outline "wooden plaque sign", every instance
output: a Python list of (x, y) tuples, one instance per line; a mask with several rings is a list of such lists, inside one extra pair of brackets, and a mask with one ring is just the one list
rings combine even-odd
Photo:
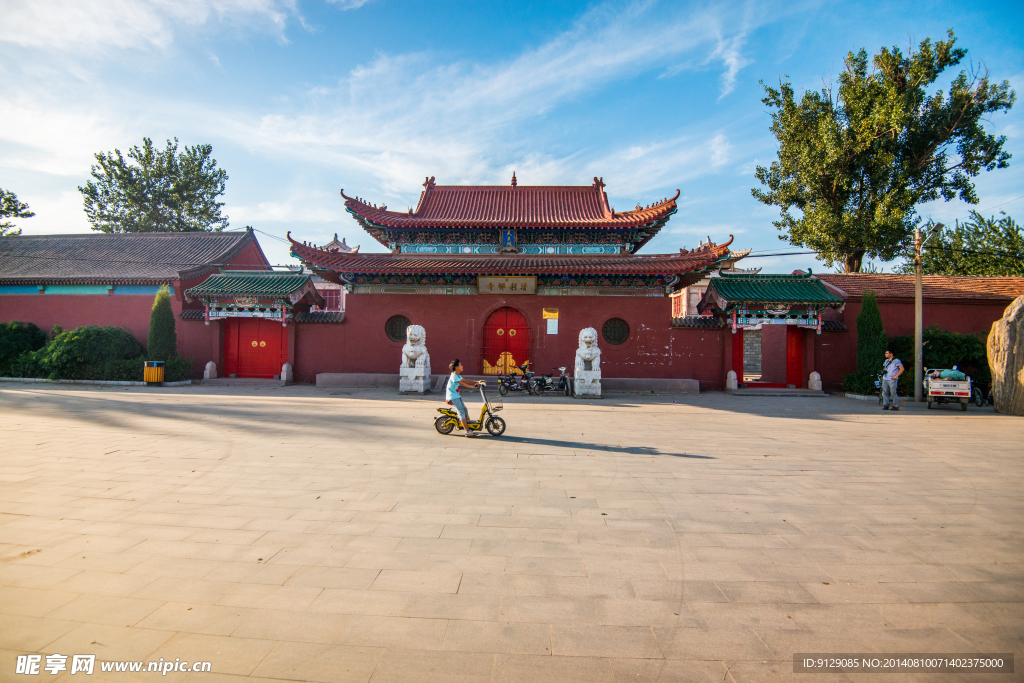
[(536, 294), (536, 276), (477, 276), (478, 294)]

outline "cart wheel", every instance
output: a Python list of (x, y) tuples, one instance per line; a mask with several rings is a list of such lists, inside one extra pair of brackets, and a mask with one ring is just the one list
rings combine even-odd
[(961, 408), (963, 412), (966, 412), (968, 408), (968, 404), (967, 400), (963, 400), (962, 402), (961, 400)]
[(505, 396), (508, 394), (508, 387), (504, 384), (500, 384), (499, 387), (499, 391), (500, 395)]
[(496, 437), (502, 435), (506, 428), (506, 423), (501, 417), (491, 417), (486, 422), (486, 429), (491, 435)]
[(972, 391), (972, 399), (977, 407), (984, 407), (985, 403), (985, 396), (983, 391), (979, 388), (975, 387)]
[(878, 397), (878, 404), (880, 407), (883, 403), (883, 398), (881, 394)]
[(435, 429), (440, 433), (446, 435), (451, 433), (456, 425), (453, 419), (447, 416), (441, 416), (434, 420)]

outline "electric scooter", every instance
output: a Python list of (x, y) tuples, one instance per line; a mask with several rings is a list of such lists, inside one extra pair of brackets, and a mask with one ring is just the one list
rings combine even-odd
[[(486, 381), (479, 381), (480, 394), (483, 402), (479, 419), (475, 421), (466, 420), (470, 431), (481, 431), (485, 428), (489, 434), (496, 437), (501, 436), (507, 427), (504, 420), (494, 414), (502, 410), (503, 406), (500, 398), (495, 402), (489, 401), (484, 391)], [(444, 435), (450, 434), (454, 429), (463, 429), (460, 416), (454, 409), (446, 407), (436, 409), (442, 415), (434, 419), (435, 430)]]
[(533, 386), (529, 379), (533, 374), (528, 372), (529, 361), (521, 366), (516, 366), (523, 372), (520, 374), (510, 373), (499, 378), (499, 392), (503, 397), (511, 391), (526, 391), (532, 395), (533, 393)]

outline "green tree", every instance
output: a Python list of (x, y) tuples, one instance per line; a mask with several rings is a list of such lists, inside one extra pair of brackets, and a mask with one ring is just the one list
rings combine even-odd
[(783, 233), (779, 238), (815, 250), (827, 264), (841, 263), (847, 272), (859, 272), (865, 255), (888, 262), (904, 252), (920, 219), (915, 208), (920, 203), (940, 199), (978, 203), (972, 179), (982, 171), (1006, 167), (1011, 155), (1003, 150), (1005, 137), (986, 133), (983, 119), (991, 113), (1010, 110), (1016, 98), (1007, 81), (992, 84), (985, 69), (959, 72), (947, 90), (928, 91), (944, 71), (959, 64), (966, 55), (950, 30), (946, 41), (925, 40), (905, 57), (898, 48), (884, 48), (869, 62), (866, 50), (848, 54), (836, 88), (804, 92), (798, 102), (791, 83), (783, 81), (777, 89), (765, 86), (764, 104), (773, 110), (771, 130), (780, 144), (777, 160), (768, 167), (758, 166), (755, 175), (765, 189), (753, 188), (753, 196), (766, 205), (780, 206), (781, 218), (773, 223)]
[(167, 361), (176, 355), (176, 336), (175, 321), (171, 303), (171, 295), (167, 286), (162, 286), (156, 294), (151, 312), (150, 328), (147, 343), (147, 357), (151, 360)]
[(212, 157), (212, 146), (208, 144), (185, 147), (184, 152), (178, 153), (178, 140), (168, 141), (165, 150), (156, 149), (150, 138), (144, 138), (142, 147), (134, 146), (128, 151), (127, 158), (117, 148), (111, 153), (96, 153), (97, 164), (91, 167), (92, 180), (79, 189), (83, 195), (86, 214), (94, 230), (108, 233), (153, 232), (221, 231), (228, 226), (228, 220), (221, 212), (224, 203), (216, 200), (224, 193), (228, 175)]
[[(985, 218), (976, 211), (971, 211), (969, 220), (945, 227), (926, 242), (922, 256), (922, 271), (927, 274), (975, 276), (1024, 276), (1024, 232), (1011, 217), (1001, 212), (1001, 218)], [(909, 260), (900, 267), (901, 272), (914, 273), (913, 261)]]
[[(27, 218), (35, 216), (34, 212), (30, 211), (27, 204), (19, 201), (15, 193), (0, 188), (0, 219), (19, 218)], [(0, 220), (0, 237), (17, 235), (21, 234), (21, 228), (15, 228), (13, 223), (7, 220)]]
[(861, 310), (856, 320), (857, 334), (857, 371), (845, 377), (843, 383), (844, 389), (862, 393), (871, 393), (874, 387), (874, 381), (881, 370), (888, 339), (884, 331), (876, 295), (873, 290), (865, 290), (862, 300)]

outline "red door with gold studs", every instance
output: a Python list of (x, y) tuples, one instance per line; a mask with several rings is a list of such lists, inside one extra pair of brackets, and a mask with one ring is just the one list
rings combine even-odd
[(786, 328), (787, 333), (786, 338), (787, 359), (786, 372), (786, 379), (787, 385), (792, 385), (797, 388), (803, 388), (803, 348), (804, 330), (796, 325), (791, 325)]
[(287, 360), (287, 329), (279, 322), (254, 318), (231, 318), (226, 321), (225, 340), (225, 375), (236, 375), (241, 378), (271, 378), (280, 374), (282, 366)]
[(482, 374), (500, 374), (520, 371), (516, 367), (532, 360), (532, 333), (524, 315), (511, 307), (504, 307), (493, 312), (488, 318), (481, 332), (481, 357), (480, 370)]

